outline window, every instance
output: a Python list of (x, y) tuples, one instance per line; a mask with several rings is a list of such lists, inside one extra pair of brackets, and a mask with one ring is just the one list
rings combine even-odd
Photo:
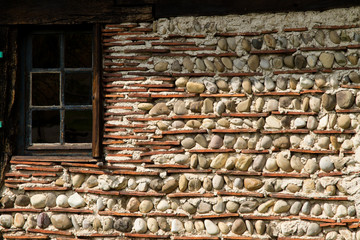
[(97, 128), (100, 116), (94, 114), (93, 108), (99, 106), (98, 81), (99, 76), (93, 70), (99, 71), (93, 64), (100, 61), (94, 61), (94, 49), (99, 41), (95, 41), (93, 30), (71, 29), (32, 31), (26, 35), (24, 54), (24, 84), (23, 88), (24, 98), (23, 110), (24, 114), (23, 124), (24, 140), (24, 153), (46, 152), (54, 154), (66, 151), (89, 153), (94, 149), (93, 143), (99, 144), (99, 140), (93, 138), (100, 135), (93, 133), (95, 125), (92, 120), (96, 117), (95, 121)]

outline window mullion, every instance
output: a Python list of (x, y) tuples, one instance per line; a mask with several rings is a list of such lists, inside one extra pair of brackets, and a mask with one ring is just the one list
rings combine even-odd
[(64, 68), (65, 48), (65, 43), (64, 39), (65, 39), (64, 33), (63, 33), (61, 34), (60, 35), (60, 95), (60, 122), (60, 144), (64, 144), (65, 142), (65, 138), (64, 134), (65, 128), (65, 113), (64, 102), (65, 74)]

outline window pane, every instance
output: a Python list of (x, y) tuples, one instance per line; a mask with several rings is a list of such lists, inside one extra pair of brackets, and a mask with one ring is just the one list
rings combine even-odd
[(33, 111), (32, 116), (32, 142), (35, 143), (59, 143), (60, 141), (60, 112), (58, 111)]
[(35, 106), (44, 106), (59, 105), (59, 96), (60, 78), (60, 74), (56, 73), (32, 73), (32, 105)]
[(68, 105), (91, 105), (92, 87), (91, 88), (92, 82), (92, 76), (91, 72), (87, 72), (89, 73), (66, 73), (65, 78), (65, 104)]
[(43, 34), (45, 35), (38, 34), (34, 34), (32, 40), (32, 68), (58, 68), (60, 65), (60, 42), (59, 35), (53, 34)]
[(70, 143), (90, 143), (92, 140), (92, 111), (90, 110), (79, 111), (73, 110), (68, 110), (70, 111), (65, 111), (65, 142)]
[(65, 35), (65, 68), (92, 67), (92, 35), (83, 33), (69, 33)]

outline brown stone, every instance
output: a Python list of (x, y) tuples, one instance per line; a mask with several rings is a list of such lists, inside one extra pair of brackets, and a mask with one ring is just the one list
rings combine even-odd
[(259, 189), (263, 186), (264, 183), (260, 180), (255, 178), (245, 178), (244, 182), (244, 186), (247, 190), (252, 191)]

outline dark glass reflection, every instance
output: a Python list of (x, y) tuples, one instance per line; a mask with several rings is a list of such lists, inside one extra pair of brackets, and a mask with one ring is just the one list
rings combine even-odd
[(32, 73), (32, 105), (35, 106), (46, 106), (59, 105), (59, 94), (60, 78), (60, 74), (56, 73)]
[(89, 73), (66, 73), (65, 76), (65, 104), (68, 105), (91, 105), (92, 87), (92, 76), (91, 72), (87, 72)]
[(92, 68), (92, 35), (84, 33), (69, 33), (65, 35), (65, 68), (74, 68), (85, 67)]
[(54, 111), (33, 111), (32, 114), (32, 142), (35, 143), (59, 143), (60, 141), (60, 112), (58, 111), (52, 110)]
[(73, 110), (67, 110), (69, 111), (65, 111), (65, 142), (70, 143), (90, 143), (92, 140), (92, 111), (90, 110), (79, 111)]
[(60, 65), (60, 40), (59, 35), (55, 34), (35, 34), (32, 38), (32, 68), (58, 68)]

